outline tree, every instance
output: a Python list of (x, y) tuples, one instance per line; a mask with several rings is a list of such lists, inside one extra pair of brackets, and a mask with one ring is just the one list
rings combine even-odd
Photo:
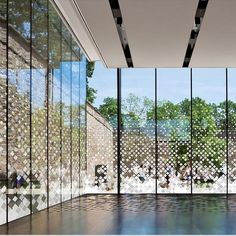
[(139, 97), (131, 93), (126, 98), (122, 100), (122, 124), (127, 127), (132, 128), (140, 128), (145, 126), (148, 125), (149, 117), (152, 110), (154, 110), (154, 101), (146, 97)]
[(99, 106), (99, 111), (106, 119), (110, 120), (113, 116), (117, 116), (117, 99), (110, 97), (108, 97), (103, 100), (103, 104)]
[[(184, 99), (182, 102), (175, 104), (169, 101), (159, 101), (157, 108), (157, 121), (160, 128), (159, 132), (164, 131), (164, 137), (170, 141), (169, 147), (172, 151), (170, 152), (177, 154), (176, 162), (182, 165), (186, 165), (189, 161), (188, 146), (191, 139), (191, 120), (192, 122), (192, 138), (193, 162), (197, 163), (201, 161), (203, 166), (208, 167), (214, 166), (217, 169), (221, 168), (224, 162), (225, 140), (220, 136), (225, 126), (225, 102), (218, 105), (208, 103), (202, 99), (197, 97), (192, 99), (192, 104), (189, 99)], [(229, 102), (229, 111), (233, 112), (229, 117), (229, 126), (232, 127), (236, 122), (236, 104)], [(149, 112), (148, 117), (149, 119), (153, 119), (154, 115), (154, 109)], [(191, 103), (192, 105), (192, 118), (191, 115)]]
[(92, 78), (95, 66), (95, 63), (93, 62), (87, 62), (86, 69), (87, 78), (86, 82), (87, 94), (87, 101), (91, 103), (92, 105), (93, 103), (96, 98), (96, 96), (97, 90), (96, 90), (93, 88), (89, 86), (89, 79), (91, 79)]
[[(222, 167), (224, 159), (225, 145), (225, 140), (219, 136), (220, 128), (217, 124), (215, 116), (215, 104), (209, 104), (204, 100), (197, 97), (192, 99), (192, 150), (193, 154), (192, 159), (193, 162), (197, 163), (201, 162), (203, 166), (208, 167), (214, 167), (218, 169)], [(190, 105), (190, 101), (185, 99), (184, 101), (180, 103), (180, 109), (184, 114), (185, 119), (191, 121)], [(182, 162), (182, 164), (189, 161), (186, 157), (187, 149), (180, 145), (178, 152), (177, 150), (178, 157)]]

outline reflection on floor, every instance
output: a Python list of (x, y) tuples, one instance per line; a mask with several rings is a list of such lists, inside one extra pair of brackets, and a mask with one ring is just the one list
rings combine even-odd
[(231, 195), (227, 196), (221, 195), (150, 195), (89, 195), (80, 197), (37, 213), (10, 223), (8, 226), (0, 226), (0, 233), (3, 234), (98, 234), (236, 234), (236, 226), (235, 222), (236, 216), (236, 195)]

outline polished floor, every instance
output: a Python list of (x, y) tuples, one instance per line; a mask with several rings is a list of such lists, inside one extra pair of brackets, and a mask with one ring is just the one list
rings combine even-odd
[(86, 195), (42, 211), (15, 221), (0, 227), (0, 234), (236, 234), (236, 195), (230, 195), (227, 197), (223, 195), (133, 195)]

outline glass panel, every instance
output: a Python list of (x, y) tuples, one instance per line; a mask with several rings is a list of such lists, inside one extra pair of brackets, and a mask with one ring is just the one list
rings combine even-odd
[(96, 62), (94, 68), (93, 75), (90, 75), (89, 81), (87, 113), (87, 164), (88, 162), (87, 171), (86, 193), (113, 193), (117, 192), (117, 181), (116, 177), (117, 161), (117, 151), (116, 147), (117, 141), (117, 91), (116, 87), (117, 83), (117, 70), (104, 68), (101, 62)]
[(71, 165), (71, 74), (72, 70), (71, 63), (71, 36), (68, 36), (65, 26), (62, 26), (62, 33), (63, 31), (62, 40), (62, 62), (61, 66), (62, 74), (62, 201), (70, 199), (71, 195), (71, 173), (70, 169)]
[(80, 180), (79, 171), (80, 164), (79, 159), (79, 147), (80, 149), (79, 142), (80, 142), (79, 137), (79, 95), (80, 89), (79, 84), (80, 68), (80, 64), (79, 60), (80, 60), (79, 54), (77, 55), (75, 51), (79, 51), (79, 50), (74, 41), (72, 41), (73, 54), (72, 55), (72, 103), (71, 107), (72, 111), (72, 121), (71, 119), (72, 125), (72, 175), (72, 197), (77, 197), (79, 194), (79, 178)]
[(221, 121), (225, 119), (225, 105), (224, 105), (226, 97), (226, 76), (225, 69), (193, 69), (193, 99), (192, 103), (193, 121), (193, 133), (192, 140), (193, 164), (192, 168), (193, 174), (193, 193), (226, 193), (226, 177), (225, 173), (226, 167), (226, 150), (225, 127), (225, 123)]
[[(236, 80), (236, 70), (235, 68), (232, 68), (228, 69), (228, 133), (229, 137), (228, 144), (228, 181), (229, 193), (236, 193), (236, 131)], [(223, 118), (221, 122), (224, 122)]]
[(86, 62), (87, 64), (86, 59), (83, 55), (81, 55), (80, 68), (80, 194), (81, 194), (85, 193), (86, 177), (87, 164), (86, 145)]
[(190, 161), (191, 149), (191, 112), (190, 89), (190, 69), (167, 69), (158, 69), (158, 89), (157, 94), (158, 98), (157, 111), (158, 158), (158, 180), (157, 191), (160, 193), (191, 193), (191, 165)]
[(11, 221), (40, 210), (53, 205), (74, 197), (84, 192), (87, 168), (86, 141), (86, 59), (75, 41), (48, 0), (19, 1), (15, 0), (0, 0), (0, 96), (1, 100), (0, 121), (0, 225), (6, 223), (6, 213), (8, 208), (8, 219)]
[(47, 0), (34, 0), (32, 6), (32, 43), (33, 47), (32, 54), (32, 113), (31, 122), (32, 132), (31, 136), (32, 140), (32, 185), (33, 211), (37, 211), (43, 209), (47, 207), (47, 129), (47, 99), (46, 91), (47, 81), (47, 38), (48, 34), (47, 29)]
[(155, 125), (154, 118), (155, 82), (155, 69), (122, 69), (122, 86), (121, 90), (122, 94), (122, 102), (121, 106), (122, 118), (121, 145), (121, 193), (155, 193)]
[(61, 135), (60, 131), (61, 127), (61, 103), (60, 105), (61, 97), (61, 70), (60, 66), (61, 54), (61, 21), (59, 17), (56, 12), (50, 4), (49, 6), (49, 72), (49, 95), (48, 93), (49, 101), (49, 114), (48, 129), (49, 136), (48, 138), (49, 152), (49, 205), (51, 206), (60, 202), (61, 200), (61, 139)]
[(8, 167), (9, 185), (8, 205), (9, 221), (13, 220), (26, 215), (30, 214), (30, 1), (8, 0), (9, 8), (9, 24), (8, 28), (9, 36), (9, 48), (8, 52), (9, 64), (9, 68), (8, 109), (8, 123), (9, 127), (8, 132), (9, 137), (8, 150), (8, 159), (9, 163)]
[(6, 87), (7, 69), (6, 71), (7, 66), (6, 55), (7, 57), (6, 38), (7, 37), (6, 32), (7, 23), (6, 20), (7, 0), (0, 0), (0, 102), (1, 100), (0, 107), (0, 225), (6, 223), (6, 200), (7, 182), (7, 178), (6, 155)]

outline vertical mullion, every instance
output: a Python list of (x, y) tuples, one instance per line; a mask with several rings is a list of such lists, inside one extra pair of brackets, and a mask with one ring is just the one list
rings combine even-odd
[(8, 159), (9, 157), (8, 152), (9, 150), (8, 141), (9, 129), (8, 131), (9, 125), (9, 111), (8, 113), (9, 107), (8, 101), (9, 99), (9, 57), (8, 53), (9, 47), (9, 28), (8, 30), (9, 24), (9, 0), (7, 0), (6, 13), (6, 185), (7, 189), (6, 194), (6, 222), (8, 226), (8, 197), (9, 185), (8, 181), (9, 177), (8, 168)]
[(120, 147), (121, 149), (120, 141), (121, 143), (121, 70), (119, 67), (117, 70), (117, 124), (118, 122), (117, 131), (117, 192), (119, 196), (120, 194), (121, 172), (121, 167), (120, 169), (121, 162), (120, 157), (121, 159)]
[(193, 194), (193, 171), (192, 167), (193, 161), (192, 162), (193, 152), (193, 141), (192, 143), (193, 139), (193, 90), (192, 92), (193, 88), (192, 84), (193, 80), (192, 82), (193, 77), (192, 79), (193, 72), (191, 67), (190, 70), (190, 160), (191, 176), (191, 194)]
[(29, 137), (30, 135), (29, 143), (30, 141), (29, 145), (30, 165), (30, 212), (31, 216), (33, 212), (32, 203), (32, 26), (33, 8), (33, 0), (30, 0), (30, 105), (30, 132)]
[[(85, 100), (85, 108), (84, 106), (85, 117), (84, 124), (85, 128), (84, 126), (85, 130), (85, 138), (84, 136), (85, 144), (85, 157), (86, 163), (85, 161), (86, 165), (86, 169), (85, 167), (86, 171), (86, 176), (87, 174), (87, 169), (88, 165), (87, 160), (87, 136), (88, 138), (87, 132), (88, 128), (87, 130), (87, 107), (86, 98)], [(85, 87), (85, 99), (87, 96), (87, 90)], [(87, 59), (86, 58), (86, 63), (85, 67), (86, 67), (88, 62), (87, 63)]]
[(47, 0), (47, 67), (46, 84), (46, 136), (47, 134), (46, 141), (46, 149), (47, 167), (47, 204), (47, 208), (49, 208), (49, 0)]
[(157, 195), (157, 185), (158, 169), (158, 146), (157, 129), (157, 101), (158, 103), (157, 98), (157, 68), (155, 68), (155, 111), (154, 109), (155, 113), (155, 117), (154, 115), (155, 123), (155, 192)]
[(62, 22), (60, 19), (60, 60), (59, 64), (60, 68), (60, 203), (62, 203), (62, 75), (63, 71), (62, 64)]
[(71, 138), (70, 143), (70, 149), (71, 147), (70, 156), (70, 183), (71, 181), (70, 185), (71, 198), (72, 200), (72, 161), (73, 151), (72, 132), (72, 126), (73, 128), (72, 123), (72, 81), (73, 77), (72, 62), (72, 37), (69, 39), (71, 39), (71, 43), (70, 56), (70, 73), (71, 71), (70, 76), (70, 140)]
[(226, 68), (226, 103), (225, 107), (226, 117), (225, 129), (226, 135), (226, 169), (227, 167), (226, 172), (226, 191), (227, 197), (229, 192), (228, 187), (229, 187), (228, 184), (229, 180), (228, 182), (229, 177), (228, 179), (229, 169), (228, 167), (229, 163), (229, 152), (228, 152), (229, 147), (228, 143), (229, 145), (229, 122), (228, 120), (229, 116), (228, 111), (229, 113), (228, 104), (228, 68)]
[[(78, 114), (78, 123), (79, 129), (78, 127), (79, 147), (79, 151), (78, 155), (79, 153), (78, 159), (79, 157), (79, 188), (78, 195), (80, 195), (81, 191), (81, 103), (80, 105), (81, 99), (80, 101), (81, 95), (81, 89), (80, 85), (81, 87), (80, 76), (80, 70), (81, 58), (81, 54), (80, 52), (80, 56), (79, 61), (80, 59), (79, 68), (79, 79), (78, 77), (79, 81), (78, 80), (79, 88), (79, 97), (78, 101), (79, 101), (78, 107), (79, 105)], [(87, 101), (87, 95), (86, 97), (86, 103)], [(86, 77), (87, 79), (87, 74)], [(86, 87), (87, 89), (87, 86)]]

